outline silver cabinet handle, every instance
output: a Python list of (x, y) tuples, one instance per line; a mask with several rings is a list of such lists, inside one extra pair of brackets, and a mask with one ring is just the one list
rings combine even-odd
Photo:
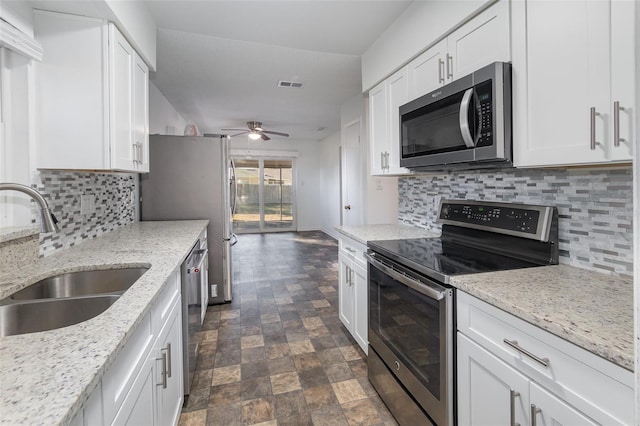
[(384, 162), (384, 152), (380, 152), (380, 159), (381, 169), (383, 170), (385, 169)]
[(137, 164), (137, 148), (135, 143), (133, 144), (132, 145), (132, 160), (134, 164)]
[(597, 112), (595, 107), (591, 107), (590, 110), (590, 148), (591, 150), (595, 150), (597, 145), (600, 145), (600, 143), (596, 141), (596, 116), (600, 115), (601, 114)]
[(620, 106), (620, 101), (615, 101), (613, 106), (614, 122), (614, 147), (619, 147), (621, 142), (626, 142), (626, 140), (620, 137), (620, 111), (624, 111), (626, 109)]
[(356, 250), (348, 247), (344, 247), (345, 250), (353, 254), (357, 253), (356, 252)]
[(444, 67), (445, 65), (443, 60), (439, 58), (438, 61), (438, 81), (439, 83), (443, 83), (445, 82), (444, 73)]
[(354, 284), (354, 269), (350, 267), (349, 270), (350, 279), (349, 280), (351, 286), (355, 285)]
[(453, 57), (447, 53), (446, 55), (447, 69), (447, 78), (452, 78), (453, 76)]
[(466, 91), (461, 102), (459, 114), (459, 122), (460, 128), (465, 145), (469, 148), (473, 148), (475, 145), (473, 138), (471, 134), (469, 121), (468, 116), (471, 98), (473, 93), (473, 88), (471, 88), (466, 90)]
[(545, 367), (549, 366), (550, 362), (549, 358), (541, 358), (537, 356), (525, 349), (520, 346), (516, 340), (509, 340), (504, 337), (503, 342), (516, 350), (532, 359)]
[(346, 270), (346, 284), (350, 286), (351, 286), (350, 280), (351, 278), (350, 269), (352, 269), (348, 266), (345, 266)]
[(138, 162), (139, 164), (143, 164), (143, 144), (140, 142), (138, 142), (138, 147), (139, 153)]
[(172, 375), (172, 366), (171, 357), (172, 359), (171, 350), (171, 343), (167, 343), (166, 353), (168, 354), (167, 357), (167, 376), (170, 378)]
[(520, 396), (520, 393), (514, 390), (510, 390), (510, 426), (520, 426), (520, 424), (515, 421), (515, 398)]
[(531, 404), (530, 410), (531, 420), (531, 426), (536, 426), (537, 424), (537, 414), (541, 412), (541, 409), (537, 408), (538, 407), (534, 404)]
[(162, 362), (162, 370), (161, 374), (162, 378), (162, 382), (157, 386), (163, 385), (162, 386), (165, 390), (167, 387), (167, 353), (162, 348), (162, 354), (161, 358), (157, 358), (157, 360), (161, 360)]

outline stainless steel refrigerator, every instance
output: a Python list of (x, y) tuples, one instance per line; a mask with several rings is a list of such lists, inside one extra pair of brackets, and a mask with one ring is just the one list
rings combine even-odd
[(231, 247), (238, 241), (232, 230), (232, 210), (235, 203), (235, 187), (233, 165), (229, 155), (229, 141), (225, 135), (214, 135), (195, 137), (152, 135), (149, 138), (149, 153), (150, 173), (141, 175), (141, 217), (143, 221), (168, 220), (208, 219), (209, 277), (209, 304), (225, 303), (232, 301), (232, 266)]

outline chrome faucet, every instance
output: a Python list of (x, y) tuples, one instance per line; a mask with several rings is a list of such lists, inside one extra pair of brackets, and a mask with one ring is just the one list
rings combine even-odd
[(26, 185), (15, 183), (0, 183), (0, 191), (7, 190), (12, 190), (24, 193), (30, 196), (33, 200), (37, 202), (39, 206), (40, 224), (40, 231), (43, 233), (57, 232), (59, 229), (57, 225), (58, 221), (51, 211), (44, 197), (36, 190)]

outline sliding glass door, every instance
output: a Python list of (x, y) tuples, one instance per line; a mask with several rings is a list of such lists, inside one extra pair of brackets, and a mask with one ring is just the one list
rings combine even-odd
[(234, 158), (236, 169), (236, 175), (238, 195), (236, 213), (233, 217), (234, 231), (238, 233), (249, 233), (287, 231), (292, 231), (296, 229), (294, 210), (295, 200), (295, 193), (293, 185), (293, 159), (253, 158)]

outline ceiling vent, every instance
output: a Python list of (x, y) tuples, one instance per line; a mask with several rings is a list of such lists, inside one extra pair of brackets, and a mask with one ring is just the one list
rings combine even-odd
[(286, 87), (297, 88), (301, 88), (303, 84), (301, 82), (283, 81), (282, 80), (278, 82), (278, 87)]

